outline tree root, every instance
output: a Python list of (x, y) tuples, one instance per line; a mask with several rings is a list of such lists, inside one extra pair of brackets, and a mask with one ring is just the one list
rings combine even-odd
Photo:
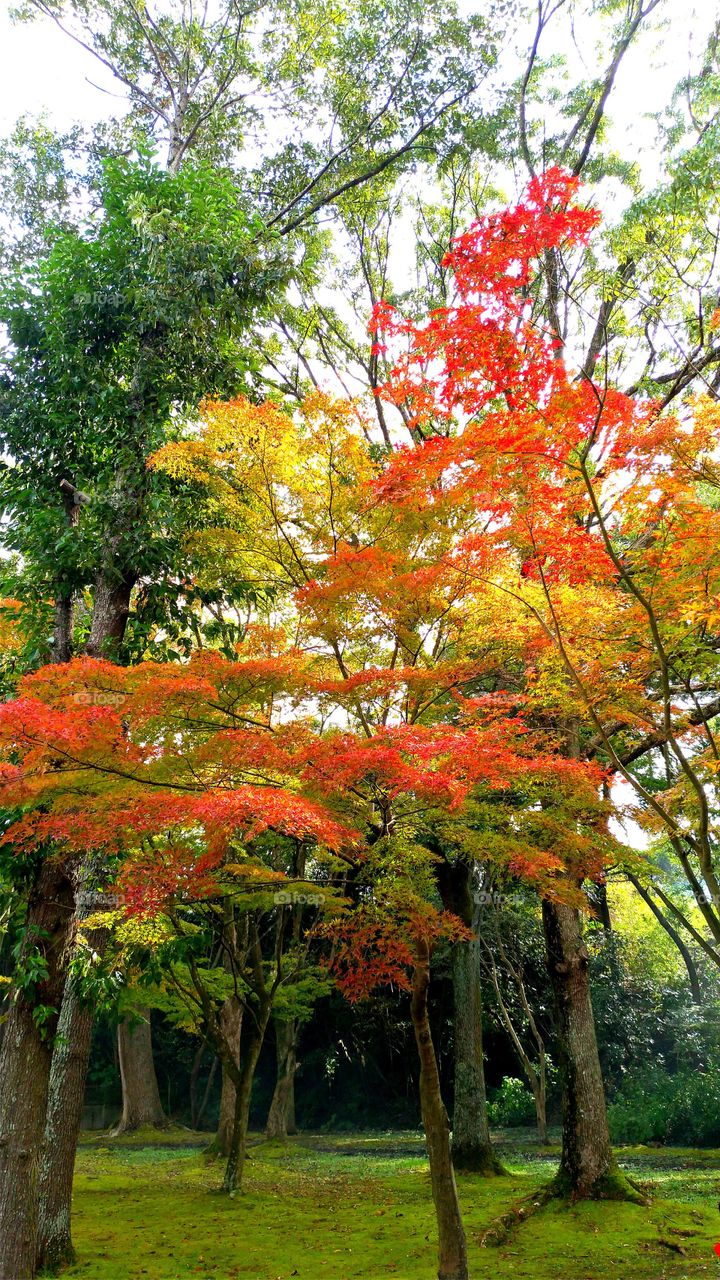
[(588, 1194), (582, 1195), (571, 1189), (567, 1175), (560, 1173), (548, 1184), (511, 1206), (509, 1210), (495, 1218), (487, 1229), (479, 1238), (479, 1244), (484, 1247), (498, 1247), (506, 1242), (515, 1229), (553, 1201), (563, 1201), (569, 1206), (585, 1200), (604, 1200), (631, 1203), (643, 1206), (649, 1205), (650, 1199), (634, 1182), (615, 1166), (601, 1179), (596, 1182)]

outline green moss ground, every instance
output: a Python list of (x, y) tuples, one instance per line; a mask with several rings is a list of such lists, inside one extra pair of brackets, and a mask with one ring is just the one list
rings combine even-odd
[[(435, 1233), (426, 1162), (417, 1135), (364, 1135), (301, 1137), (285, 1147), (260, 1143), (252, 1148), (245, 1192), (229, 1199), (213, 1193), (222, 1172), (197, 1149), (207, 1139), (180, 1129), (167, 1145), (147, 1146), (147, 1141), (166, 1143), (167, 1134), (139, 1135), (117, 1140), (90, 1136), (79, 1152), (74, 1205), (74, 1232), (79, 1261), (63, 1274), (93, 1280), (183, 1280), (188, 1276), (211, 1280), (382, 1280), (434, 1280)], [(493, 1180), (465, 1174), (459, 1178), (473, 1280), (687, 1280), (720, 1276), (720, 1267), (711, 1247), (720, 1237), (720, 1152), (634, 1149), (619, 1152), (622, 1163), (653, 1197), (650, 1207), (600, 1202), (567, 1207), (552, 1203), (520, 1225), (500, 1247), (482, 1247), (480, 1239), (492, 1220), (547, 1181), (556, 1168), (555, 1152), (541, 1155), (537, 1147), (503, 1144), (501, 1154), (512, 1176)]]

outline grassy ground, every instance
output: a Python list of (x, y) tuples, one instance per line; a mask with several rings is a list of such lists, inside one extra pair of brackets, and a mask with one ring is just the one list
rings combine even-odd
[[(261, 1143), (253, 1147), (244, 1192), (231, 1199), (214, 1193), (222, 1170), (202, 1157), (200, 1136), (179, 1130), (161, 1138), (162, 1146), (148, 1146), (144, 1135), (113, 1141), (93, 1135), (79, 1152), (74, 1209), (74, 1233), (79, 1261), (64, 1275), (99, 1280), (186, 1280), (187, 1276), (210, 1280), (374, 1280), (431, 1280), (435, 1275), (435, 1232), (426, 1161), (417, 1135), (300, 1136), (285, 1147)], [(610, 1203), (547, 1207), (516, 1228), (500, 1247), (482, 1245), (482, 1235), (496, 1217), (546, 1181), (555, 1168), (554, 1152), (542, 1157), (537, 1147), (505, 1143), (500, 1150), (512, 1176), (489, 1180), (463, 1174), (460, 1184), (473, 1280), (691, 1280), (720, 1275), (712, 1245), (720, 1236), (720, 1152), (633, 1149), (621, 1152), (621, 1162), (653, 1197), (649, 1208)]]

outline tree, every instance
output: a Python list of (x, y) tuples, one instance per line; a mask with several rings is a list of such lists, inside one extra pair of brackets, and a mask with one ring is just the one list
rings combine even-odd
[[(534, 602), (535, 591), (561, 593), (564, 611), (588, 606), (583, 584), (593, 582), (596, 608), (601, 599), (612, 615), (613, 566), (591, 523), (579, 519), (575, 459), (593, 445), (604, 421), (624, 439), (648, 418), (647, 410), (606, 387), (597, 389), (587, 378), (572, 383), (561, 359), (557, 332), (533, 325), (531, 290), (534, 263), (561, 247), (585, 242), (598, 216), (571, 203), (578, 181), (556, 169), (531, 181), (526, 200), (515, 209), (488, 216), (456, 240), (448, 260), (455, 273), (457, 302), (434, 312), (427, 322), (406, 321), (382, 303), (375, 309), (374, 330), (396, 345), (397, 357), (386, 392), (388, 399), (410, 405), (415, 430), (429, 438), (420, 449), (394, 455), (383, 478), (382, 491), (398, 503), (433, 510), (452, 502), (472, 511), (477, 532), (458, 540), (457, 572), (495, 590), (540, 626), (540, 644), (552, 643), (555, 613), (545, 620)], [(547, 899), (543, 908), (562, 1046), (566, 1124), (561, 1179), (574, 1195), (617, 1193), (618, 1179), (611, 1151), (577, 909), (567, 899), (581, 884), (571, 876), (565, 902), (555, 905)], [(579, 757), (579, 709), (571, 690), (566, 701), (554, 688), (544, 714), (555, 703), (555, 720), (568, 757)], [(589, 1091), (581, 1101), (576, 1098), (579, 1082)], [(543, 700), (542, 680), (534, 688)]]
[(471, 861), (458, 857), (453, 861), (444, 859), (436, 868), (439, 890), (445, 909), (457, 916), (472, 934), (466, 939), (457, 941), (452, 951), (454, 1069), (454, 1098), (452, 1140), (452, 1154), (455, 1167), (488, 1174), (504, 1172), (490, 1140), (483, 1060), (483, 1000), (480, 976), (480, 915), (477, 904), (477, 874)]
[(134, 1019), (128, 1017), (118, 1025), (118, 1049), (123, 1099), (122, 1114), (115, 1131), (119, 1133), (128, 1132), (144, 1127), (159, 1128), (168, 1127), (160, 1096), (154, 1064), (152, 1047), (150, 1009), (138, 1010)]

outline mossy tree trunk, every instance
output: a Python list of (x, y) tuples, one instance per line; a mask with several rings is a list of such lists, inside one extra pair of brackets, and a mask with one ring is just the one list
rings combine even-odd
[(135, 1019), (126, 1019), (118, 1025), (117, 1037), (123, 1100), (122, 1115), (114, 1132), (118, 1134), (146, 1127), (165, 1129), (169, 1123), (163, 1109), (160, 1097), (153, 1055), (150, 1010), (138, 1010), (139, 1022)]
[[(54, 1271), (74, 1259), (71, 1231), (72, 1187), (77, 1146), (82, 1120), (86, 1078), (91, 1049), (94, 1012), (92, 1005), (82, 999), (77, 983), (70, 975), (65, 985), (56, 1041), (53, 1051), (46, 1121), (39, 1184), (39, 1224), (37, 1254), (37, 1267)], [(100, 927), (87, 933), (87, 942), (95, 953), (103, 952), (110, 930)], [(92, 911), (83, 904), (81, 889), (76, 910), (78, 923)]]
[(448, 1116), (442, 1099), (437, 1061), (428, 1016), (428, 993), (430, 978), (430, 960), (428, 943), (419, 938), (416, 942), (416, 957), (412, 982), (411, 1015), (420, 1062), (420, 1092), (421, 1112), (429, 1156), (431, 1185), (438, 1230), (438, 1280), (468, 1280), (468, 1267), (465, 1235), (461, 1215), (452, 1159)]
[(579, 910), (565, 904), (545, 901), (542, 910), (549, 972), (554, 994), (559, 1065), (562, 1088), (563, 1125), (561, 1162), (555, 1185), (557, 1192), (573, 1199), (594, 1198), (643, 1199), (617, 1167), (612, 1151), (590, 991), (587, 950), (584, 944)]
[[(236, 1082), (237, 1076), (233, 1071), (230, 1063), (221, 1061), (222, 1073), (221, 1095), (217, 1131), (210, 1148), (211, 1151), (226, 1158), (230, 1156), (235, 1122), (236, 1098)], [(243, 1015), (243, 1004), (233, 995), (224, 1002), (219, 1017), (222, 1035), (228, 1044), (236, 1070), (239, 1073)]]
[(482, 993), (480, 981), (479, 942), (475, 939), (454, 944), (452, 954), (452, 969), (454, 1016), (454, 1099), (452, 1145), (453, 1162), (457, 1168), (486, 1173), (503, 1173), (502, 1167), (495, 1154), (490, 1136), (484, 1071), (482, 1025)]
[(270, 999), (262, 998), (253, 1008), (246, 1011), (246, 1030), (244, 1051), (236, 1084), (233, 1126), (222, 1190), (227, 1193), (232, 1193), (241, 1188), (245, 1162), (252, 1090), (257, 1064), (264, 1040), (272, 1005)]
[[(0, 1276), (5, 1280), (28, 1280), (35, 1275), (38, 1222), (38, 1185), (49, 1088), (53, 1037), (57, 1025), (73, 928), (74, 891), (71, 869), (55, 858), (47, 858), (40, 868), (29, 897), (26, 931), (18, 969), (27, 976), (9, 1007), (0, 1057)], [(38, 980), (31, 981), (31, 965), (39, 961)]]
[(288, 1136), (296, 1132), (295, 1113), (294, 1081), (297, 1064), (297, 1041), (299, 1025), (296, 1019), (283, 1020), (276, 1018), (274, 1022), (276, 1042), (276, 1057), (277, 1071), (276, 1082), (266, 1124), (266, 1136), (271, 1139), (285, 1140)]
[(39, 1218), (37, 1266), (54, 1272), (74, 1259), (71, 1231), (71, 1208), (72, 1186), (78, 1136), (81, 1126), (85, 1080), (91, 1045), (94, 1014), (93, 1008), (82, 1004), (77, 993), (65, 993), (58, 1028), (58, 1038), (53, 1054), (44, 1143), (38, 1188)]
[[(504, 1170), (496, 1155), (490, 1137), (484, 1068), (483, 1037), (483, 1013), (479, 940), (475, 937), (470, 941), (457, 942), (453, 947), (452, 959), (453, 1007), (454, 1096), (452, 1143), (453, 1162), (456, 1168), (488, 1174), (502, 1174)], [(479, 921), (473, 895), (473, 868), (465, 861), (438, 863), (437, 880), (444, 907), (459, 917), (466, 926), (477, 932)]]

